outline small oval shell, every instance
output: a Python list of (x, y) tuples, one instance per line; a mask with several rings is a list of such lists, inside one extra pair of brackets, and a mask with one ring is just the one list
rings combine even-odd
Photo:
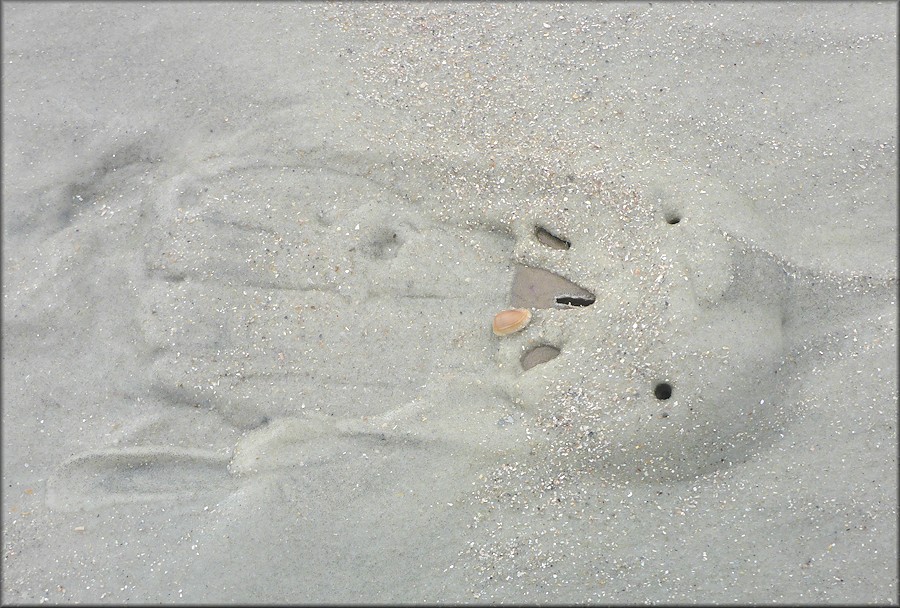
[(517, 332), (523, 328), (530, 322), (532, 315), (529, 310), (519, 308), (517, 309), (510, 309), (502, 311), (495, 316), (493, 322), (493, 332), (495, 335), (502, 336)]

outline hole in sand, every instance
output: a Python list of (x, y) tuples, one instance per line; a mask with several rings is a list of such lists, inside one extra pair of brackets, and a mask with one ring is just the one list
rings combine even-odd
[(571, 248), (571, 243), (560, 238), (554, 235), (545, 229), (539, 226), (535, 227), (535, 236), (540, 243), (551, 248), (565, 250)]
[(545, 363), (555, 358), (560, 354), (560, 350), (554, 347), (547, 345), (540, 345), (530, 350), (522, 357), (521, 364), (524, 370), (528, 370), (540, 364)]
[(682, 220), (679, 214), (675, 212), (669, 212), (665, 214), (665, 218), (668, 224), (673, 225), (677, 224)]
[(671, 397), (672, 393), (672, 386), (668, 383), (663, 382), (657, 384), (654, 389), (654, 394), (658, 400), (667, 400)]
[(555, 299), (556, 303), (561, 305), (583, 307), (588, 306), (594, 303), (595, 299), (592, 297), (564, 296), (557, 296)]

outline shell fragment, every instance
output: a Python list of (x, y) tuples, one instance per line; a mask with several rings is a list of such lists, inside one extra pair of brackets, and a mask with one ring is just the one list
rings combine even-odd
[(495, 315), (493, 322), (493, 333), (498, 336), (502, 336), (517, 332), (522, 329), (530, 322), (532, 315), (528, 309), (517, 308), (502, 311)]

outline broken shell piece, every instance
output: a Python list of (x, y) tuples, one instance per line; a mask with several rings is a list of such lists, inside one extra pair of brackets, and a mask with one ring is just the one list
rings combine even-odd
[(518, 331), (525, 327), (529, 322), (532, 316), (531, 312), (527, 309), (518, 308), (516, 309), (510, 309), (502, 311), (495, 316), (493, 322), (493, 334), (500, 336), (507, 335)]

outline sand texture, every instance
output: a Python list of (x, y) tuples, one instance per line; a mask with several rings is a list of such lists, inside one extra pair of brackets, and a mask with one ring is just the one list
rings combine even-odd
[[(260, 603), (375, 602), (534, 603), (897, 603), (897, 4), (455, 3), (3, 3), (3, 580), (3, 603)], [(494, 314), (527, 307), (531, 321), (506, 336), (492, 333)]]

